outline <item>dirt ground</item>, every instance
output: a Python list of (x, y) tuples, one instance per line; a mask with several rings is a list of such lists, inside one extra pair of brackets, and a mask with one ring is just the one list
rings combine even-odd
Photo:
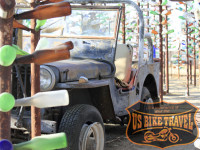
[[(106, 125), (105, 130), (106, 128), (106, 135), (105, 150), (159, 150), (158, 148), (147, 146), (142, 146), (136, 145), (127, 140), (125, 133), (126, 129), (126, 126), (115, 125), (109, 124), (110, 125)], [(169, 94), (168, 94), (164, 96), (164, 100), (170, 102), (180, 102), (186, 100), (187, 100), (191, 103), (200, 108), (200, 90), (199, 85), (197, 80), (197, 87), (194, 87), (194, 85), (190, 85), (190, 96), (185, 96), (186, 92), (186, 77), (181, 77), (181, 80), (176, 77), (171, 78), (170, 76)], [(166, 148), (165, 150), (199, 150), (200, 148), (200, 135), (196, 142), (188, 145), (179, 146), (175, 146), (170, 148)], [(199, 129), (200, 127), (200, 113), (197, 114), (198, 124)]]

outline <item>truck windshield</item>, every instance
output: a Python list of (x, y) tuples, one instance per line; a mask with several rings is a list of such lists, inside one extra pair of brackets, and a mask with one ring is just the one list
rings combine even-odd
[(48, 19), (44, 26), (42, 28), (41, 32), (41, 36), (45, 36), (49, 37), (49, 36), (54, 37), (58, 37), (77, 38), (94, 38), (92, 39), (99, 38), (110, 38), (115, 39), (116, 35), (117, 25), (119, 12), (118, 10), (120, 9), (106, 9), (102, 10), (98, 9), (82, 9), (78, 8), (80, 9), (74, 9), (72, 10), (72, 14), (69, 16), (57, 18)]
[(116, 23), (117, 19), (117, 11), (110, 11), (92, 10), (73, 10), (72, 13), (72, 15), (66, 17), (65, 21), (66, 23), (63, 34), (65, 36), (91, 36), (110, 37), (114, 37), (115, 35)]

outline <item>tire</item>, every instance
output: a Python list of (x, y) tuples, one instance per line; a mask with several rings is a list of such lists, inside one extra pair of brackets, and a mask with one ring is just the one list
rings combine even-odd
[(65, 150), (102, 150), (104, 149), (105, 135), (103, 120), (100, 113), (99, 112), (95, 107), (90, 105), (81, 104), (79, 105), (75, 105), (71, 107), (68, 108), (62, 118), (59, 128), (59, 132), (64, 132), (66, 133), (68, 146)]
[(147, 87), (144, 87), (142, 88), (141, 101), (146, 102), (152, 103), (154, 101), (151, 99), (150, 101), (150, 98), (153, 98), (151, 96), (151, 95)]

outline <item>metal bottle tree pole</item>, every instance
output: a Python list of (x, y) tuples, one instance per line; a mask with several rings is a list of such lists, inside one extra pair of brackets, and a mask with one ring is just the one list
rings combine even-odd
[(162, 0), (159, 0), (159, 45), (160, 53), (159, 51), (160, 55), (160, 67), (159, 80), (160, 84), (159, 87), (160, 91), (159, 92), (160, 100), (163, 101), (163, 45), (162, 30), (162, 7), (161, 3), (162, 5)]
[[(189, 96), (189, 59), (188, 46), (188, 22), (186, 19), (186, 53), (187, 61), (186, 59), (187, 67), (187, 87), (186, 96)], [(187, 4), (185, 4), (186, 10), (187, 13)]]
[(125, 5), (123, 2), (122, 7), (123, 7), (122, 10), (122, 36), (123, 44), (127, 43), (126, 42), (126, 38), (125, 25)]
[[(15, 0), (0, 0), (0, 47), (4, 46), (5, 45), (12, 45), (13, 29), (13, 16), (15, 4)], [(0, 66), (0, 93), (5, 92), (11, 92), (11, 66), (7, 67)], [(10, 125), (10, 112), (0, 112), (0, 140), (3, 139), (10, 139), (11, 132)]]
[[(166, 54), (165, 55), (166, 59), (165, 57), (166, 63), (165, 67), (166, 65), (166, 93), (169, 93), (169, 71), (168, 58), (169, 58), (168, 51), (168, 35), (167, 33), (165, 38), (166, 50)], [(166, 24), (166, 29), (168, 32), (168, 24)], [(167, 21), (168, 18), (166, 14), (165, 18)], [(166, 5), (166, 10), (168, 10), (167, 6)]]
[(194, 85), (196, 88), (196, 51), (195, 38), (195, 34), (193, 37), (193, 42), (194, 42), (193, 46), (194, 54), (193, 52), (194, 56), (193, 54), (194, 60)]
[[(40, 136), (41, 134), (41, 124), (40, 109), (33, 106), (31, 106), (31, 136), (32, 138), (36, 136)], [(35, 64), (31, 64), (31, 94), (32, 96), (38, 92), (40, 92), (40, 68), (39, 66)], [(33, 53), (34, 52), (38, 42), (39, 41), (40, 33), (35, 31), (31, 33), (31, 53)], [(36, 25), (36, 21), (37, 20), (33, 19), (31, 21), (31, 28), (34, 29)], [(37, 2), (35, 0), (31, 0), (32, 4), (33, 3)], [(32, 9), (34, 8), (33, 6)]]

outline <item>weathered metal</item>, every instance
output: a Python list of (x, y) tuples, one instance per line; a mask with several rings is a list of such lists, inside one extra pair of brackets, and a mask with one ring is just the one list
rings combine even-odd
[(193, 49), (194, 53), (193, 51), (194, 56), (193, 54), (194, 59), (193, 63), (194, 61), (194, 85), (196, 88), (196, 45), (195, 41), (196, 43), (195, 36), (194, 34), (193, 39), (193, 44), (194, 42), (193, 47)]
[(190, 84), (192, 84), (192, 60), (189, 61), (190, 67)]
[(127, 43), (126, 42), (126, 37), (125, 24), (126, 19), (125, 12), (125, 5), (123, 2), (122, 7), (122, 36), (123, 44)]
[[(40, 109), (33, 106), (31, 106), (31, 137), (34, 138), (36, 136), (40, 136), (41, 134), (41, 120)], [(40, 66), (35, 64), (31, 64), (31, 94), (32, 96), (39, 92), (40, 92)], [(40, 37), (40, 32), (36, 32), (36, 31), (31, 33), (31, 53), (34, 53), (35, 50)], [(32, 19), (31, 22), (31, 28), (34, 29), (35, 29), (36, 24), (36, 20), (34, 19)], [(35, 0), (31, 0), (31, 2), (35, 3)], [(34, 7), (31, 8), (34, 9)]]
[[(187, 83), (186, 87), (187, 86), (186, 96), (189, 96), (190, 95), (189, 90), (189, 58), (188, 45), (189, 47), (188, 40), (188, 22), (187, 19), (185, 24), (186, 26), (186, 57), (187, 69), (186, 73), (187, 71), (187, 77), (186, 80), (187, 78), (186, 85)], [(187, 13), (187, 4), (185, 4), (185, 9)]]
[[(15, 4), (15, 1), (13, 0), (0, 0), (0, 17), (1, 15), (0, 22), (0, 47), (1, 47), (5, 45), (10, 45), (12, 44), (13, 30), (13, 16)], [(0, 93), (7, 92), (11, 93), (11, 67), (6, 67), (0, 66)], [(10, 138), (11, 133), (10, 124), (10, 112), (0, 112), (0, 140), (4, 139), (8, 139), (8, 141), (11, 137)]]
[[(168, 34), (166, 34), (165, 39), (165, 43), (166, 51), (165, 55), (166, 59), (165, 57), (166, 66), (165, 64), (166, 72), (166, 93), (169, 93), (169, 60), (168, 45)], [(165, 25), (167, 32), (168, 30), (168, 24), (166, 24), (166, 27)], [(167, 14), (165, 17), (166, 20), (168, 20)], [(166, 5), (166, 10), (168, 10), (168, 8)]]
[(52, 49), (40, 50), (33, 53), (29, 55), (23, 56), (19, 58), (16, 59), (15, 62), (21, 64), (27, 64), (34, 63), (40, 65), (46, 63), (62, 60), (70, 58), (70, 54), (69, 50), (73, 49), (73, 43), (70, 41), (57, 46)]
[(159, 90), (160, 100), (163, 101), (163, 44), (162, 29), (162, 7), (161, 3), (162, 5), (162, 0), (159, 0), (159, 47), (160, 53), (159, 51), (160, 57), (160, 66), (159, 81), (160, 86), (159, 84)]

